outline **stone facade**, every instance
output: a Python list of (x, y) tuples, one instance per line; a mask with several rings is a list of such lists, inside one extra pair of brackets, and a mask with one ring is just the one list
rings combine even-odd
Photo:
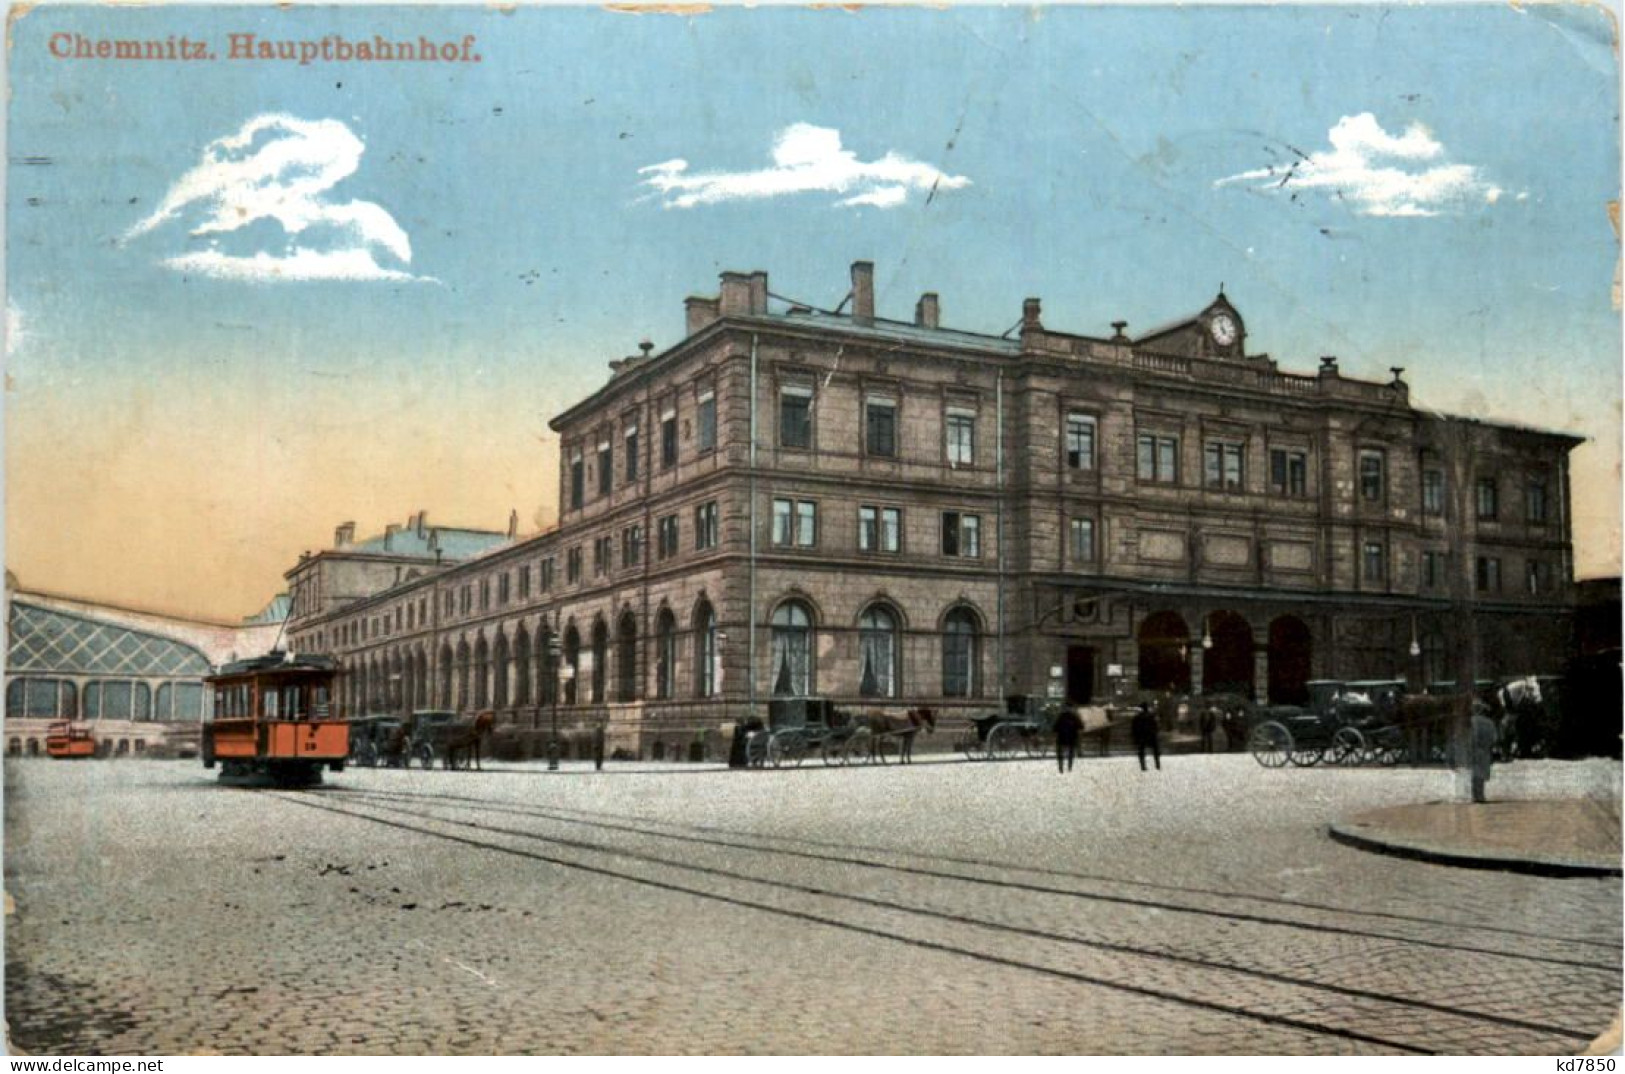
[[(870, 266), (855, 264), (849, 313), (770, 303), (766, 273), (723, 273), (718, 297), (687, 300), (688, 337), (668, 350), (614, 361), (608, 384), (552, 421), (560, 440), (559, 523), (553, 531), (478, 551), (458, 563), (399, 553), (381, 591), (295, 606), (293, 645), (339, 656), (350, 711), (420, 707), (494, 708), (522, 750), (550, 735), (554, 716), (578, 748), (601, 726), (614, 750), (716, 750), (725, 724), (764, 711), (772, 695), (808, 692), (876, 713), (927, 704), (947, 716), (999, 706), (1003, 694), (1061, 692), (1082, 703), (1134, 688), (1230, 689), (1280, 701), (1300, 698), (1311, 677), (1449, 679), (1463, 638), (1451, 625), (1471, 611), (1482, 675), (1556, 669), (1563, 657), (1572, 591), (1567, 459), (1577, 437), (1432, 415), (1411, 406), (1407, 384), (1345, 378), (1330, 357), (1311, 375), (1283, 373), (1269, 357), (1247, 354), (1242, 314), (1222, 294), (1198, 315), (1139, 338), (1066, 335), (1044, 327), (1039, 300), (1028, 299), (1013, 339), (941, 329), (938, 296), (924, 296), (911, 323), (875, 317)], [(346, 593), (360, 573), (323, 578), (347, 559), (323, 551), (290, 571), (294, 592)]]

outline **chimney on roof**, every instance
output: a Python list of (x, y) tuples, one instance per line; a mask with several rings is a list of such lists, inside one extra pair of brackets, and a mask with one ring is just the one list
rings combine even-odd
[(518, 518), (517, 509), (511, 509), (508, 524), (507, 535), (511, 540), (517, 536)]
[(927, 292), (918, 300), (915, 313), (915, 322), (917, 326), (932, 329), (938, 328), (940, 319), (940, 308), (938, 295), (933, 292)]
[(857, 261), (852, 263), (850, 271), (852, 286), (852, 318), (854, 323), (860, 325), (873, 325), (875, 311), (873, 281), (873, 263), (868, 261)]
[(424, 537), (426, 517), (426, 510), (421, 510), (414, 515), (413, 524), (413, 529), (416, 535), (420, 538)]
[(401, 530), (402, 528), (399, 524), (391, 523), (386, 525), (383, 548), (386, 552), (392, 549), (393, 539)]
[(763, 315), (767, 313), (768, 293), (768, 274), (764, 271), (757, 270), (752, 272), (749, 277), (751, 311), (752, 315)]
[(1041, 299), (1034, 297), (1024, 299), (1022, 319), (1022, 330), (1041, 330), (1043, 326), (1041, 322)]
[(353, 542), (356, 525), (354, 521), (349, 521), (336, 526), (334, 544), (335, 548), (342, 547)]
[(752, 282), (750, 277), (742, 273), (728, 271), (720, 274), (721, 284), (719, 304), (720, 316), (724, 317), (749, 315), (752, 311)]
[(690, 296), (685, 301), (686, 335), (692, 336), (719, 318), (719, 299), (697, 296)]

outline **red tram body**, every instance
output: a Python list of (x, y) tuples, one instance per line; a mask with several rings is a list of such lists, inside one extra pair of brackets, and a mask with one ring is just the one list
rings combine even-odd
[(46, 752), (49, 757), (60, 759), (93, 758), (96, 753), (96, 741), (90, 730), (82, 724), (71, 721), (60, 721), (48, 724), (45, 741)]
[(349, 753), (349, 725), (335, 714), (332, 685), (338, 669), (329, 657), (276, 653), (229, 664), (207, 680), (214, 689), (214, 716), (202, 729), (202, 756), (205, 769), (220, 763), (222, 782), (260, 778), (284, 785), (319, 783), (323, 767), (340, 772)]

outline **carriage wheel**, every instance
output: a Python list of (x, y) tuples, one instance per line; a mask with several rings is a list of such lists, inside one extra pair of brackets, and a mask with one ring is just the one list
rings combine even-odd
[(1322, 760), (1326, 753), (1325, 747), (1312, 747), (1306, 748), (1296, 747), (1292, 750), (1289, 760), (1294, 767), (1311, 767), (1317, 764)]
[(757, 768), (763, 767), (767, 759), (769, 735), (759, 731), (748, 734), (746, 742), (746, 762), (748, 767)]
[(801, 734), (794, 732), (772, 734), (767, 745), (767, 762), (773, 767), (798, 767), (804, 761), (807, 750), (807, 745)]
[(1266, 721), (1253, 729), (1248, 738), (1248, 749), (1260, 765), (1269, 768), (1281, 768), (1292, 757), (1294, 744), (1290, 731), (1281, 723), (1274, 721)]
[(1331, 763), (1341, 765), (1358, 765), (1364, 763), (1367, 756), (1366, 739), (1358, 729), (1351, 726), (1346, 726), (1338, 729), (1333, 736), (1329, 759)]
[(957, 738), (954, 749), (963, 754), (966, 760), (976, 761), (985, 759), (985, 754), (973, 732)]
[(1019, 728), (1011, 724), (1002, 724), (994, 727), (989, 734), (987, 744), (987, 755), (993, 759), (1013, 759), (1021, 753), (1022, 746)]
[(839, 743), (826, 738), (821, 746), (820, 755), (824, 764), (829, 767), (848, 764), (846, 743)]

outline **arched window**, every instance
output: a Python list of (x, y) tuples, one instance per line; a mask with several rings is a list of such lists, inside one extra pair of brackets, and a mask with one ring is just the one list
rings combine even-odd
[(439, 705), (444, 708), (453, 708), (454, 662), (453, 653), (449, 645), (442, 645), (439, 656), (440, 687), (439, 696)]
[(663, 700), (672, 698), (675, 694), (676, 632), (676, 619), (668, 607), (662, 610), (657, 618), (656, 671), (656, 697)]
[(810, 696), (814, 680), (812, 656), (812, 617), (806, 605), (798, 601), (787, 601), (775, 610), (771, 622), (772, 693), (777, 696)]
[(457, 653), (457, 685), (455, 702), (452, 707), (460, 710), (469, 707), (470, 651), (467, 642), (464, 640), (459, 642)]
[(591, 702), (597, 704), (603, 703), (606, 699), (605, 683), (608, 660), (608, 627), (601, 618), (594, 622), (592, 637)]
[(563, 658), (569, 675), (564, 681), (564, 689), (563, 704), (576, 705), (579, 695), (580, 649), (581, 648), (579, 632), (573, 623), (565, 631), (563, 645)]
[(695, 615), (695, 695), (702, 698), (715, 696), (717, 683), (717, 646), (715, 614), (709, 602), (702, 601)]
[(898, 693), (898, 634), (896, 617), (887, 609), (877, 605), (865, 610), (859, 621), (860, 659), (859, 694), (865, 697), (895, 697)]
[(617, 700), (627, 702), (636, 700), (638, 693), (637, 652), (637, 631), (635, 618), (629, 610), (621, 618), (618, 625), (616, 642)]
[(515, 677), (514, 702), (515, 706), (524, 706), (530, 704), (533, 695), (531, 677), (531, 644), (527, 630), (522, 623), (517, 629), (514, 645), (514, 653), (516, 673)]
[(492, 707), (499, 709), (507, 708), (509, 704), (509, 678), (511, 666), (509, 645), (505, 635), (499, 631), (494, 644), (494, 677), (492, 695)]
[(483, 635), (477, 636), (474, 652), (474, 683), (473, 706), (477, 710), (486, 708), (489, 704), (490, 655), (488, 646)]
[(942, 638), (942, 692), (944, 697), (974, 697), (978, 688), (977, 673), (980, 664), (979, 623), (975, 614), (969, 608), (954, 608), (944, 619)]

